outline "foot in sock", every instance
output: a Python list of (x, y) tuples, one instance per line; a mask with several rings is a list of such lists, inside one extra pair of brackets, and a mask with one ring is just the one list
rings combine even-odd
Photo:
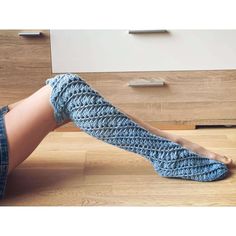
[(73, 74), (62, 74), (46, 80), (46, 84), (49, 84), (52, 88), (50, 101), (54, 110), (55, 121), (59, 124), (66, 120), (70, 119), (79, 127), (87, 133), (92, 136), (107, 143), (111, 144), (128, 151), (136, 153), (146, 158), (152, 163), (155, 170), (163, 177), (169, 177), (187, 179), (198, 181), (212, 181), (222, 179), (227, 175), (228, 169), (225, 164), (215, 160), (209, 159), (205, 156), (202, 156), (178, 144), (160, 136), (154, 134), (139, 125), (106, 100), (95, 90), (79, 77)]

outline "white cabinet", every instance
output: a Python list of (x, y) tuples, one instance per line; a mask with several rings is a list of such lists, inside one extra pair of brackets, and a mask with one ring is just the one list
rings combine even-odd
[(215, 70), (236, 69), (236, 30), (169, 30), (168, 33), (147, 33), (130, 34), (128, 30), (50, 30), (51, 38), (52, 68), (54, 73), (73, 72), (104, 72), (137, 71), (161, 71), (184, 70)]

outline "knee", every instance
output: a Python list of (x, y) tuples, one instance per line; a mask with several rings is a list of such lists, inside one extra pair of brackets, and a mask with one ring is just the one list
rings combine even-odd
[(74, 82), (82, 81), (82, 80), (78, 75), (69, 73), (65, 73), (67, 74), (60, 74), (46, 80), (46, 84), (49, 84), (53, 87), (57, 86), (57, 90), (60, 91), (62, 89), (68, 87), (66, 86)]

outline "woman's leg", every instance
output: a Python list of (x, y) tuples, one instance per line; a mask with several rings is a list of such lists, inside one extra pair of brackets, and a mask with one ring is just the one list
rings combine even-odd
[[(59, 126), (56, 123), (54, 118), (52, 106), (50, 104), (50, 97), (51, 89), (49, 85), (46, 85), (30, 96), (23, 100), (8, 106), (10, 110), (5, 116), (5, 122), (7, 137), (8, 138), (9, 168), (8, 173), (12, 171), (12, 170), (29, 156), (47, 134)], [(66, 120), (63, 124), (67, 122)]]
[[(188, 140), (184, 139), (180, 136), (169, 133), (156, 128), (149, 125), (136, 117), (126, 114), (128, 116), (136, 122), (143, 126), (143, 127), (157, 135), (168, 139), (174, 142), (178, 143), (187, 148), (201, 155), (209, 157), (210, 159), (214, 159), (222, 162), (226, 164), (231, 164), (233, 160), (225, 156), (218, 154), (206, 149), (203, 147), (195, 143), (193, 143)], [(44, 92), (40, 92), (40, 96), (37, 96), (37, 99), (48, 101), (48, 95), (46, 91), (49, 90), (51, 94), (51, 86), (50, 89), (48, 85), (43, 88)], [(14, 109), (15, 107), (20, 105), (26, 99), (23, 99), (15, 103), (9, 104), (8, 107), (10, 111)], [(33, 102), (32, 98), (36, 100), (36, 96), (31, 96), (31, 101)], [(55, 129), (62, 125), (55, 124), (57, 125), (53, 128)], [(45, 115), (45, 109), (42, 110), (42, 115)], [(49, 113), (53, 113), (52, 109), (48, 109)], [(11, 161), (15, 160), (14, 156), (13, 159), (11, 156)], [(121, 112), (125, 113), (124, 111)], [(7, 123), (9, 123), (8, 120)]]
[[(58, 127), (70, 121), (66, 120), (59, 124), (55, 121), (54, 110), (50, 103), (50, 98), (52, 90), (51, 86), (46, 85), (29, 97), (13, 104), (8, 105), (10, 110), (5, 116), (6, 129), (9, 143), (9, 173), (18, 165), (28, 157), (48, 133)], [(212, 159), (218, 160), (228, 165), (232, 160), (221, 155), (212, 152), (200, 146), (182, 138), (154, 128), (133, 117), (129, 117), (154, 134), (161, 136), (179, 144), (201, 155), (206, 156)]]
[[(155, 130), (156, 134), (140, 124), (136, 122), (116, 107), (110, 103), (82, 79), (76, 75), (70, 74), (63, 74), (47, 80), (46, 83), (51, 85), (52, 89), (52, 93), (50, 99), (53, 106), (55, 118), (58, 123), (69, 118), (79, 127), (90, 135), (115, 146), (138, 154), (148, 159), (153, 164), (154, 168), (161, 176), (188, 179), (200, 181), (211, 181), (224, 178), (228, 171), (227, 167), (223, 163), (218, 161), (215, 156), (208, 158), (208, 152), (204, 152), (204, 156), (196, 152), (196, 144), (194, 147), (195, 151), (190, 150), (179, 143), (168, 139), (176, 136), (171, 135), (167, 135), (159, 130)], [(186, 140), (183, 139), (180, 141), (186, 144)], [(192, 146), (191, 142), (187, 142), (187, 145)], [(162, 133), (162, 136), (158, 135)]]

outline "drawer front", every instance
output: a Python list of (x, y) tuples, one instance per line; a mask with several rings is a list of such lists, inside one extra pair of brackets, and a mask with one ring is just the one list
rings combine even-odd
[(51, 30), (52, 66), (54, 73), (69, 72), (111, 72), (134, 71), (159, 71), (182, 70), (215, 70), (236, 69), (236, 30), (171, 30), (167, 33), (129, 34), (128, 30)]
[(50, 43), (50, 36), (49, 31), (41, 30), (31, 30), (26, 32), (41, 32), (41, 36), (19, 36), (19, 32), (24, 32), (27, 30), (0, 30), (0, 106), (7, 104), (13, 103), (31, 94), (45, 84), (45, 79), (51, 76), (51, 66)]
[[(80, 73), (81, 77), (85, 79), (91, 86), (97, 90), (112, 103), (131, 115), (136, 116), (154, 125), (165, 124), (192, 124), (197, 125), (214, 124), (218, 125), (227, 124), (232, 124), (236, 125), (236, 70), (230, 71), (203, 71), (181, 72), (146, 72), (124, 73)], [(155, 79), (161, 79), (165, 81), (165, 86), (149, 87), (131, 87), (128, 85), (130, 81), (140, 79), (138, 78)]]

